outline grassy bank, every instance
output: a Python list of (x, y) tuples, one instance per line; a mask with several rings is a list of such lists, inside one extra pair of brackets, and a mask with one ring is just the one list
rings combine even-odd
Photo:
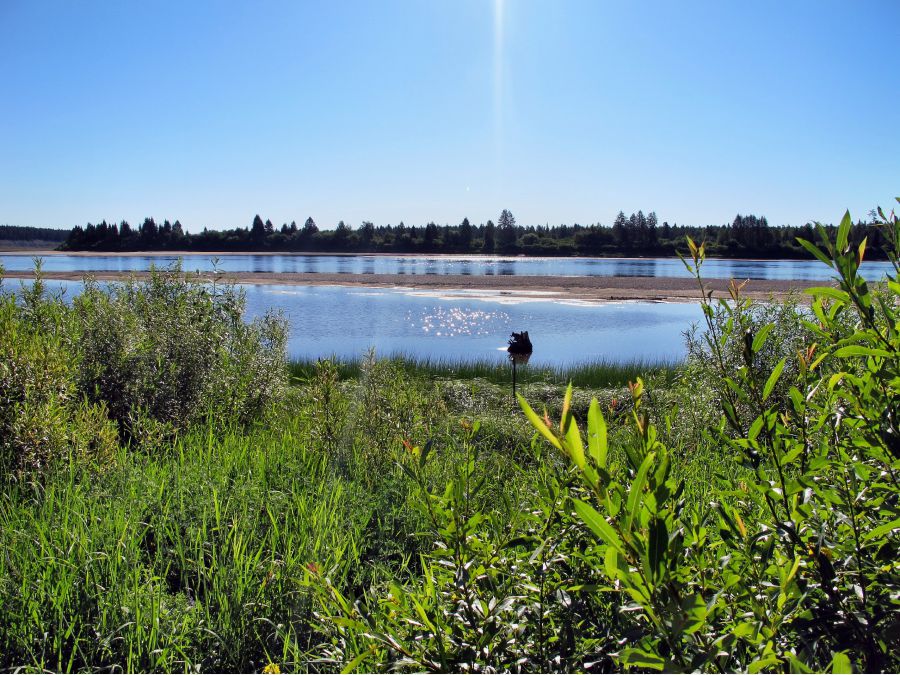
[[(61, 459), (40, 480), (8, 484), (0, 501), (0, 598), (4, 609), (0, 624), (0, 666), (66, 671), (122, 668), (127, 671), (231, 670), (257, 672), (272, 662), (287, 670), (340, 670), (344, 656), (326, 649), (331, 629), (324, 622), (319, 592), (323, 580), (349, 597), (421, 577), (436, 534), (422, 490), (440, 492), (456, 470), (477, 455), (472, 471), (480, 486), (469, 507), (508, 525), (507, 539), (531, 527), (531, 518), (522, 515), (541, 504), (540, 483), (564, 468), (558, 459), (532, 444), (533, 430), (514, 410), (508, 387), (481, 377), (434, 380), (434, 372), (394, 360), (359, 364), (360, 372), (340, 380), (337, 369), (320, 365), (288, 391), (269, 419), (250, 428), (197, 424), (148, 453), (124, 445), (100, 466), (73, 456)], [(413, 451), (403, 441), (421, 443), (428, 439), (434, 451), (417, 484), (404, 472)], [(562, 391), (546, 382), (524, 385), (532, 399), (543, 397), (556, 415), (562, 407)], [(576, 405), (585, 410), (591, 394), (625, 398), (628, 390), (616, 388), (600, 391), (578, 390)]]

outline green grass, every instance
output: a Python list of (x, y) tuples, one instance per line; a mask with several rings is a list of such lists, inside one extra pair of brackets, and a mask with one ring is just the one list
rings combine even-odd
[[(524, 384), (542, 383), (564, 386), (571, 382), (575, 387), (588, 388), (602, 388), (624, 386), (639, 376), (644, 377), (651, 373), (659, 374), (666, 383), (673, 382), (681, 366), (680, 362), (646, 359), (621, 362), (609, 359), (600, 359), (569, 366), (549, 366), (533, 365), (519, 366), (517, 372), (517, 382)], [(500, 385), (508, 385), (512, 378), (511, 366), (502, 355), (495, 359), (451, 359), (436, 357), (419, 357), (408, 355), (396, 355), (386, 359), (411, 376), (429, 379), (483, 380)], [(333, 359), (341, 380), (359, 380), (366, 358), (353, 359)], [(288, 366), (291, 376), (301, 381), (308, 381), (315, 371), (316, 360), (292, 360)]]
[(245, 673), (261, 669), (269, 660), (284, 663), (288, 651), (296, 661), (309, 638), (311, 615), (304, 579), (313, 564), (342, 580), (356, 559), (356, 545), (367, 514), (346, 493), (347, 483), (332, 473), (325, 457), (302, 440), (308, 433), (301, 417), (283, 420), (278, 429), (230, 432), (219, 438), (199, 430), (179, 440), (169, 453), (148, 457), (122, 450), (115, 465), (98, 474), (76, 461), (62, 467), (41, 486), (16, 486), (0, 497), (0, 595), (4, 614), (0, 622), (0, 667), (61, 671), (121, 668), (126, 671), (237, 670)]
[[(77, 458), (63, 459), (35, 482), (6, 482), (0, 491), (0, 671), (22, 668), (30, 671), (119, 670), (131, 672), (192, 670), (258, 672), (271, 661), (288, 670), (330, 670), (312, 653), (322, 640), (313, 611), (309, 574), (321, 573), (347, 592), (416, 574), (420, 555), (431, 548), (416, 493), (399, 468), (405, 437), (419, 444), (434, 438), (439, 449), (430, 468), (433, 485), (441, 485), (460, 458), (455, 439), (465, 432), (430, 382), (409, 378), (393, 364), (381, 362), (365, 381), (346, 381), (323, 403), (320, 381), (299, 385), (274, 417), (249, 428), (194, 425), (173, 442), (147, 451), (122, 446), (110, 464), (99, 468)], [(494, 488), (486, 494), (515, 497), (531, 489), (508, 459), (510, 450), (529, 448), (531, 434), (522, 423), (499, 440), (496, 432), (485, 433), (486, 452), (480, 463)], [(509, 417), (507, 407), (483, 415)], [(338, 429), (325, 429), (325, 419), (336, 419)]]

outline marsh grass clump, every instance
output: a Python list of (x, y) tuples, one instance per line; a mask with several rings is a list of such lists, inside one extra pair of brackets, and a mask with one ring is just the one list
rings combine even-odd
[[(673, 381), (681, 367), (681, 362), (649, 359), (624, 362), (609, 359), (599, 359), (566, 366), (548, 366), (534, 363), (518, 371), (519, 384), (544, 383), (563, 386), (570, 382), (577, 388), (591, 388), (624, 387), (638, 376), (645, 376), (649, 373), (657, 373), (669, 383)], [(481, 358), (461, 359), (396, 354), (379, 357), (395, 364), (403, 371), (412, 376), (429, 379), (467, 382), (478, 379), (498, 385), (508, 385), (511, 381), (511, 373), (508, 361), (504, 357), (493, 360)], [(360, 379), (367, 358), (362, 356), (354, 359), (330, 358), (341, 380)], [(316, 366), (316, 360), (296, 359), (289, 362), (289, 369), (295, 380), (304, 381), (312, 377)]]

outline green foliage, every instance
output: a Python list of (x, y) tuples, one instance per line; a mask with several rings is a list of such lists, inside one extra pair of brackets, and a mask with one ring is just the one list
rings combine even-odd
[[(900, 631), (900, 527), (897, 478), (900, 462), (896, 415), (900, 372), (896, 273), (886, 279), (887, 293), (875, 294), (858, 274), (866, 243), (853, 250), (848, 244), (849, 214), (832, 242), (821, 228), (823, 250), (807, 241), (803, 245), (837, 272), (839, 287), (812, 288), (814, 321), (805, 322), (818, 341), (798, 351), (784, 401), (773, 395), (786, 372), (784, 357), (772, 367), (755, 364), (776, 328), (768, 323), (757, 332), (742, 330), (742, 364), (730, 367), (725, 348), (743, 324), (740, 314), (746, 307), (735, 288), (732, 304), (719, 304), (727, 319), (720, 323), (704, 292), (708, 347), (720, 369), (719, 398), (724, 416), (714, 438), (741, 458), (748, 472), (738, 486), (722, 475), (719, 500), (707, 505), (689, 505), (682, 499), (683, 483), (672, 479), (672, 456), (642, 410), (643, 384), (639, 379), (631, 389), (634, 402), (633, 423), (641, 444), (626, 448), (627, 470), (619, 476), (609, 468), (606, 425), (597, 404), (588, 412), (587, 449), (574, 419), (564, 407), (558, 432), (521, 402), (534, 427), (576, 467), (589, 496), (572, 495), (572, 508), (597, 541), (586, 553), (618, 592), (634, 630), (630, 644), (614, 654), (619, 665), (658, 670), (818, 670), (849, 667), (869, 671), (895, 670), (899, 665), (895, 648)], [(689, 241), (692, 260), (685, 265), (699, 278), (705, 250)], [(900, 225), (895, 216), (884, 222), (892, 241), (900, 240)], [(848, 336), (842, 315), (849, 315), (854, 329)]]
[(71, 316), (61, 300), (43, 296), (38, 266), (38, 278), (31, 290), (25, 293), (22, 305), (18, 305), (12, 295), (0, 295), (0, 477), (22, 477), (44, 470), (55, 460), (71, 453), (83, 459), (100, 463), (107, 462), (117, 446), (117, 433), (107, 422), (104, 404), (88, 404), (82, 400), (74, 384), (79, 360), (71, 337), (78, 334)]
[[(666, 403), (656, 402), (641, 378), (632, 383), (625, 425), (620, 407), (591, 401), (584, 435), (576, 422), (576, 395), (570, 385), (560, 407), (558, 426), (519, 399), (531, 425), (570, 467), (566, 469), (545, 456), (523, 470), (534, 489), (517, 492), (514, 505), (500, 511), (476, 503), (485, 483), (476, 459), (480, 447), (474, 434), (464, 441), (465, 452), (441, 491), (424, 477), (438, 445), (412, 446), (399, 466), (418, 493), (435, 547), (423, 553), (416, 576), (375, 587), (353, 598), (323, 576), (319, 588), (322, 630), (331, 637), (323, 651), (327, 662), (353, 670), (551, 670), (633, 668), (644, 671), (896, 670), (900, 615), (897, 411), (898, 287), (896, 274), (876, 293), (856, 274), (864, 248), (849, 250), (846, 220), (824, 253), (838, 273), (839, 288), (814, 289), (811, 312), (792, 305), (767, 311), (744, 301), (735, 285), (731, 302), (711, 303), (699, 275), (705, 251), (689, 241), (693, 259), (687, 265), (700, 282), (707, 327), (679, 386), (696, 389), (699, 374), (721, 416), (700, 435), (687, 435), (667, 415), (661, 432), (654, 421)], [(710, 466), (701, 472), (690, 455), (699, 453)], [(675, 453), (662, 441), (663, 434), (679, 444)], [(900, 239), (897, 220), (890, 220), (891, 236)]]
[(235, 286), (192, 280), (177, 267), (153, 271), (146, 281), (133, 280), (103, 288), (89, 280), (83, 293), (73, 301), (81, 331), (83, 348), (79, 372), (79, 386), (92, 401), (105, 401), (111, 416), (130, 437), (146, 441), (162, 437), (207, 417), (225, 423), (232, 421), (246, 423), (260, 416), (270, 402), (284, 394), (286, 325), (278, 316), (267, 315), (250, 323), (243, 322), (244, 296)]
[[(409, 445), (399, 464), (408, 481), (416, 487), (417, 505), (435, 547), (422, 553), (416, 576), (405, 583), (396, 580), (353, 599), (325, 576), (318, 579), (321, 629), (332, 638), (319, 648), (325, 663), (348, 670), (457, 672), (474, 671), (571, 670), (582, 666), (585, 649), (602, 651), (609, 637), (575, 641), (577, 627), (609, 617), (602, 607), (584, 605), (570, 595), (577, 563), (568, 551), (577, 545), (568, 535), (560, 536), (560, 523), (569, 519), (561, 509), (565, 491), (560, 482), (567, 479), (553, 460), (543, 465), (539, 474), (528, 474), (533, 487), (515, 497), (528, 500), (537, 508), (517, 509), (518, 503), (490, 504), (497, 491), (481, 455), (477, 422), (447, 447)], [(433, 488), (428, 460), (444, 452), (458, 458), (443, 487)], [(502, 494), (512, 500), (515, 496), (504, 489)], [(520, 468), (517, 483), (524, 478)]]
[(222, 427), (234, 422), (245, 424), (261, 417), (284, 393), (286, 381), (284, 353), (286, 329), (282, 319), (268, 315), (247, 325), (243, 320), (243, 296), (233, 286), (189, 280), (176, 268), (153, 272), (146, 282), (131, 281), (106, 288), (88, 280), (84, 293), (74, 299), (74, 308), (45, 292), (39, 259), (35, 261), (35, 283), (22, 289), (20, 301), (13, 294), (0, 294), (0, 475), (22, 475), (46, 468), (53, 460), (72, 454), (102, 464), (110, 460), (118, 441), (114, 421), (127, 438), (149, 446), (165, 443), (175, 432), (209, 418)]
[[(279, 229), (256, 214), (250, 226), (231, 229), (208, 229), (192, 234), (186, 233), (179, 221), (159, 223), (147, 217), (139, 227), (133, 228), (125, 221), (119, 224), (103, 222), (74, 227), (61, 247), (65, 250), (127, 251), (132, 250), (254, 251), (314, 251), (340, 253), (373, 253), (378, 252), (435, 254), (458, 253), (552, 256), (607, 256), (640, 255), (675, 256), (687, 236), (708, 238), (707, 252), (711, 255), (734, 258), (797, 258), (811, 255), (797, 243), (797, 236), (813, 236), (811, 226), (770, 226), (766, 218), (748, 214), (736, 216), (731, 223), (699, 226), (660, 223), (654, 211), (646, 215), (640, 210), (627, 217), (620, 211), (611, 226), (598, 223), (551, 226), (517, 225), (511, 213), (504, 209), (497, 222), (474, 225), (466, 219), (458, 225), (439, 227), (432, 222), (417, 226), (376, 225), (363, 220), (356, 229), (341, 221), (336, 228), (320, 230), (310, 217), (302, 228), (284, 223)], [(884, 257), (885, 242), (875, 223), (860, 221), (853, 226), (851, 238), (857, 242), (868, 236), (873, 257)]]

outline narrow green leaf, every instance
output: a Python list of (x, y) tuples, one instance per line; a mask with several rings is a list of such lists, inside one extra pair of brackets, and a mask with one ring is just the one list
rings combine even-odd
[(647, 669), (661, 671), (664, 669), (666, 662), (664, 658), (639, 648), (630, 647), (622, 650), (618, 656), (617, 660), (621, 665), (633, 667), (643, 670)]
[(865, 347), (861, 345), (849, 345), (838, 349), (834, 352), (834, 356), (841, 358), (870, 356), (887, 358), (891, 358), (893, 355), (892, 353), (883, 349)]
[[(824, 246), (826, 251), (833, 259), (835, 255), (835, 251), (829, 237), (828, 232), (822, 224), (817, 222), (815, 227)], [(833, 260), (829, 262), (830, 266), (834, 267)]]
[(578, 426), (573, 416), (570, 414), (566, 417), (565, 440), (565, 446), (577, 467), (582, 470), (586, 467), (586, 460), (584, 447)]
[(766, 669), (780, 664), (782, 660), (773, 654), (769, 654), (750, 663), (747, 668), (747, 672), (752, 675), (754, 675)]
[(828, 388), (831, 392), (837, 384), (849, 374), (843, 372), (839, 372), (832, 375), (829, 379), (828, 384)]
[(846, 211), (839, 226), (836, 241), (836, 247), (838, 252), (842, 253), (848, 248), (849, 235), (852, 223), (849, 211)]
[(817, 297), (821, 297), (822, 296), (831, 298), (845, 304), (849, 304), (850, 298), (846, 292), (830, 286), (822, 286), (820, 287), (813, 287), (805, 289), (804, 293)]
[(604, 559), (604, 565), (607, 576), (613, 581), (617, 580), (618, 574), (617, 574), (619, 567), (619, 553), (613, 546), (609, 546), (606, 551)]
[(348, 673), (352, 673), (372, 654), (368, 650), (364, 650), (351, 661), (342, 669), (341, 673), (347, 674)]
[(890, 522), (879, 526), (871, 530), (864, 535), (863, 539), (868, 540), (878, 538), (888, 534), (896, 529), (900, 529), (900, 517)]
[(797, 238), (798, 243), (815, 257), (822, 262), (832, 268), (832, 261), (814, 244), (802, 238)]
[(783, 358), (778, 363), (770, 375), (765, 384), (762, 395), (763, 401), (764, 401), (768, 398), (775, 386), (785, 366), (785, 359)]
[(593, 533), (606, 543), (614, 548), (620, 553), (624, 555), (625, 551), (622, 541), (610, 524), (590, 505), (578, 499), (573, 500), (574, 509), (581, 520), (590, 528)]
[(559, 441), (546, 425), (542, 419), (535, 413), (521, 394), (516, 394), (519, 402), (526, 416), (533, 426), (556, 448), (562, 450), (562, 446)]
[(572, 384), (570, 382), (565, 393), (563, 404), (562, 406), (561, 421), (562, 426), (560, 431), (564, 431), (567, 417), (569, 415), (573, 390)]
[(758, 436), (763, 427), (765, 421), (763, 417), (759, 416), (754, 420), (749, 429), (747, 438), (751, 441), (754, 441)]
[(606, 468), (608, 448), (607, 431), (607, 427), (598, 402), (595, 397), (591, 402), (588, 413), (588, 444), (589, 452), (599, 468)]
[(647, 481), (647, 476), (651, 466), (656, 456), (654, 452), (650, 452), (643, 460), (629, 489), (624, 524), (624, 528), (626, 531), (631, 529), (633, 523), (643, 498), (643, 491)]
[(754, 338), (752, 344), (752, 352), (757, 354), (764, 344), (769, 335), (776, 325), (773, 322), (762, 327)]
[(853, 672), (851, 661), (845, 652), (839, 652), (834, 654), (831, 665), (831, 672), (834, 674), (845, 674)]

